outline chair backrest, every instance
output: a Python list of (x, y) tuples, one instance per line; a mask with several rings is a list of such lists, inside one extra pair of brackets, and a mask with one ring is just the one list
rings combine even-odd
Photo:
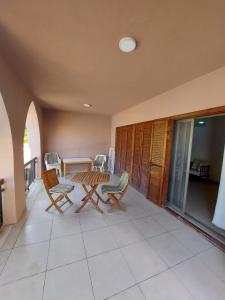
[(44, 185), (47, 191), (58, 184), (59, 184), (58, 178), (57, 176), (56, 169), (50, 169), (52, 170), (45, 171), (43, 172), (42, 177)]
[(122, 192), (127, 188), (129, 181), (129, 174), (127, 172), (123, 172), (120, 178), (118, 186), (121, 192)]
[(100, 155), (96, 155), (95, 159), (95, 163), (98, 165), (103, 166), (106, 161), (106, 155), (104, 155), (98, 154)]
[(48, 153), (45, 153), (45, 157), (44, 158), (46, 163), (48, 164), (52, 164), (59, 163), (60, 158), (59, 157), (58, 153), (56, 152), (52, 152)]

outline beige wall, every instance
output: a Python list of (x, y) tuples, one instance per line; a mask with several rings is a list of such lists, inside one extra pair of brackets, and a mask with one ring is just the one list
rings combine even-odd
[(113, 116), (112, 119), (111, 145), (114, 146), (115, 142), (115, 127), (150, 120), (191, 112), (214, 107), (225, 105), (225, 66), (215, 71), (189, 82), (169, 91), (130, 108)]
[[(24, 187), (24, 173), (23, 150), (23, 140), (26, 118), (28, 109), (32, 100), (32, 95), (27, 90), (9, 66), (6, 61), (2, 59), (0, 54), (0, 91), (9, 123), (9, 133), (11, 130), (13, 153), (13, 161), (12, 159), (13, 167), (11, 171), (9, 158), (4, 161), (4, 165), (0, 166), (3, 170), (1, 176), (6, 179), (6, 190), (4, 193), (3, 204), (4, 212), (3, 210), (4, 223), (8, 224), (17, 222), (23, 213), (26, 207)], [(1, 142), (1, 149), (6, 145)], [(8, 173), (5, 171), (8, 167)]]
[(58, 152), (61, 157), (93, 157), (97, 154), (107, 154), (110, 146), (111, 122), (111, 117), (99, 115), (84, 113), (68, 112), (64, 111), (52, 110), (47, 109), (43, 111), (43, 122), (44, 144), (44, 152), (49, 152), (54, 151)]
[(191, 160), (196, 159), (204, 160), (209, 162), (210, 168), (210, 179), (216, 182), (220, 181), (221, 170), (223, 158), (225, 138), (225, 116), (219, 116), (217, 117), (212, 117), (204, 119), (206, 123), (204, 126), (195, 126), (193, 134), (192, 151), (191, 156)]

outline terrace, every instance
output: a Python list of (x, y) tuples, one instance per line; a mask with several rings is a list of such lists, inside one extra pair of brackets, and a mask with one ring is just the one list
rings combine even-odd
[[(13, 0), (0, 2), (0, 217), (0, 299), (8, 300), (93, 299), (98, 300), (143, 299), (169, 300), (183, 299), (192, 300), (223, 300), (225, 293), (225, 203), (225, 157), (224, 153), (225, 75), (224, 4), (220, 1), (177, 1), (156, 3), (152, 1), (71, 1), (61, 2)], [(48, 188), (45, 183), (47, 153), (59, 155), (58, 183), (72, 188), (68, 195), (72, 202), (55, 202), (50, 191), (56, 184)], [(98, 154), (106, 157), (106, 162), (99, 169), (95, 159)], [(114, 190), (121, 201), (117, 202), (112, 195)]]

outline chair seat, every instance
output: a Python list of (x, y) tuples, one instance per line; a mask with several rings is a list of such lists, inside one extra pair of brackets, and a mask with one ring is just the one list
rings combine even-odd
[(95, 161), (93, 162), (93, 166), (100, 167), (102, 166), (102, 163)]
[(74, 191), (74, 186), (72, 185), (63, 184), (59, 184), (53, 187), (49, 190), (51, 194), (52, 193), (56, 193), (65, 194), (70, 193), (73, 189)]
[(47, 165), (50, 165), (48, 166), (55, 167), (59, 167), (60, 166), (61, 168), (61, 163), (52, 163)]
[(107, 185), (102, 185), (101, 190), (102, 194), (111, 193), (118, 193), (122, 192), (121, 188), (119, 186)]

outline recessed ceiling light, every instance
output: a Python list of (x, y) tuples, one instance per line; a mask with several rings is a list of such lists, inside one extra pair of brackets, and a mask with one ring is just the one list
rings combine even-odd
[(202, 125), (205, 124), (205, 121), (199, 121), (198, 123)]
[(127, 53), (131, 52), (135, 50), (137, 44), (135, 39), (131, 37), (126, 37), (122, 38), (119, 42), (119, 49), (123, 52)]
[(92, 106), (92, 105), (87, 103), (84, 103), (83, 106), (87, 108), (93, 107)]

